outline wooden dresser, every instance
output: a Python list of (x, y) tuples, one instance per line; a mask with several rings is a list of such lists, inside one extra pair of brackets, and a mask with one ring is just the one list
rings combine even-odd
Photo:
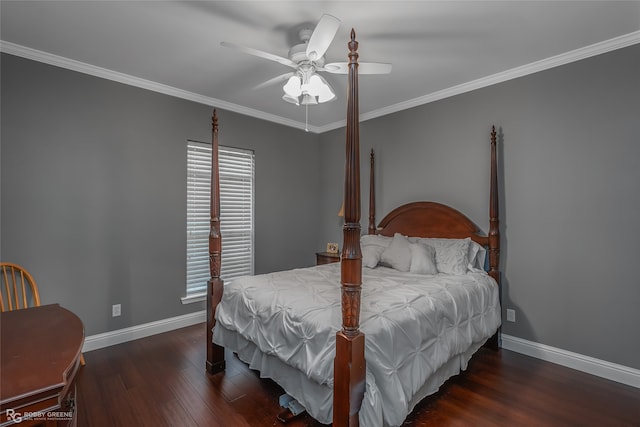
[(1, 358), (0, 409), (0, 426), (16, 425), (21, 426), (76, 426), (76, 377), (80, 364), (80, 357), (84, 339), (84, 329), (81, 320), (74, 314), (56, 304), (4, 312), (0, 314)]

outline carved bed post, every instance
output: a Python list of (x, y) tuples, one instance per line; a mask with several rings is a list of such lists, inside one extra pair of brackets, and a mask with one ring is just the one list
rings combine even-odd
[(219, 177), (218, 144), (218, 123), (217, 112), (214, 108), (212, 119), (212, 156), (211, 179), (210, 220), (209, 247), (209, 253), (210, 279), (207, 283), (207, 352), (206, 371), (212, 374), (225, 370), (224, 348), (212, 343), (213, 328), (215, 324), (215, 310), (222, 297), (223, 291), (223, 281), (220, 277), (221, 265), (222, 243), (220, 228), (220, 200)]
[(365, 393), (365, 367), (364, 350), (365, 336), (359, 329), (360, 306), (362, 275), (362, 257), (360, 245), (360, 178), (359, 155), (359, 117), (358, 94), (358, 43), (355, 39), (355, 31), (351, 29), (351, 40), (348, 44), (349, 50), (349, 66), (347, 113), (345, 186), (345, 223), (343, 229), (343, 249), (341, 262), (342, 308), (342, 330), (336, 334), (336, 356), (334, 362), (333, 426), (338, 427), (359, 425), (359, 410)]
[(497, 179), (497, 165), (496, 142), (496, 135), (495, 126), (492, 126), (491, 139), (491, 144), (490, 199), (490, 219), (488, 239), (489, 253), (489, 274), (500, 284), (499, 260), (500, 246), (499, 217), (498, 188)]
[(374, 172), (375, 160), (373, 147), (370, 152), (370, 177), (369, 200), (369, 215), (368, 234), (375, 234), (376, 230), (375, 217), (375, 185), (374, 180), (375, 170)]
[[(500, 243), (499, 220), (499, 212), (497, 174), (496, 134), (495, 126), (492, 126), (491, 137), (491, 156), (490, 179), (490, 213), (489, 211), (490, 220), (488, 237), (489, 267), (489, 275), (496, 280), (498, 286), (500, 303), (501, 301), (501, 282), (499, 266)], [(487, 342), (486, 346), (494, 350), (498, 350), (500, 346), (500, 328)]]

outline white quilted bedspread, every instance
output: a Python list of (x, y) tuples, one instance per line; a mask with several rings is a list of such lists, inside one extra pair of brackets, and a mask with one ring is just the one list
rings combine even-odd
[[(500, 311), (497, 284), (485, 272), (470, 272), (464, 275), (421, 275), (401, 272), (385, 267), (363, 268), (363, 277), (360, 328), (365, 335), (367, 369), (381, 395), (382, 408), (385, 424), (398, 426), (408, 414), (412, 397), (432, 373), (452, 357), (465, 352), (472, 344), (480, 342), (494, 334), (500, 324)], [(298, 269), (236, 279), (225, 286), (222, 302), (217, 308), (216, 319), (221, 325), (256, 344), (262, 352), (275, 356), (319, 383), (332, 386), (335, 349), (335, 334), (341, 328), (340, 265), (336, 263), (302, 269)]]

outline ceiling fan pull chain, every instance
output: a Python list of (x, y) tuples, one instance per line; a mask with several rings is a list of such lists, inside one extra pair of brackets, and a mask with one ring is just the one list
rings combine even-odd
[(305, 131), (308, 132), (309, 132), (308, 125), (308, 104), (306, 104), (305, 107)]

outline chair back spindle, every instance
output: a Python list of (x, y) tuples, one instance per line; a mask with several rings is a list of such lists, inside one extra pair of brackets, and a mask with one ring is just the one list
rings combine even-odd
[(26, 308), (30, 306), (40, 306), (39, 292), (35, 281), (28, 271), (16, 264), (3, 262), (0, 265), (0, 275), (2, 282), (0, 289), (0, 310), (3, 312)]

